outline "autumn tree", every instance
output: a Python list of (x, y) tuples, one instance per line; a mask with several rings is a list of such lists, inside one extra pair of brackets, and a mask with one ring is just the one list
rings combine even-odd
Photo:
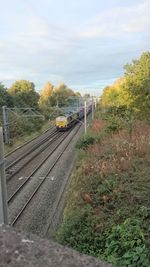
[(131, 101), (131, 105), (140, 115), (148, 117), (150, 116), (150, 52), (144, 52), (138, 60), (134, 60), (131, 64), (127, 64), (125, 67), (125, 73), (126, 81), (125, 88), (126, 90), (129, 94)]
[(55, 104), (54, 93), (54, 86), (49, 82), (47, 82), (43, 88), (40, 94), (39, 102), (39, 106), (42, 112), (46, 119), (48, 119), (49, 118), (51, 113), (52, 113), (54, 109), (52, 108), (54, 107), (56, 103)]
[(76, 92), (75, 94), (76, 96), (81, 97), (81, 96), (80, 92)]
[(124, 88), (124, 86), (126, 82), (125, 77), (120, 77), (122, 78), (117, 79), (112, 86), (106, 86), (104, 89), (103, 94), (101, 98), (101, 104), (106, 107), (110, 107), (115, 106), (117, 107), (122, 106), (129, 106), (129, 97), (128, 93)]
[(60, 84), (56, 89), (55, 87), (55, 91), (54, 95), (56, 104), (59, 103), (57, 104), (61, 107), (69, 105), (69, 104), (72, 100), (71, 101), (71, 97), (75, 97), (76, 96), (73, 90), (67, 87), (67, 85), (66, 85), (64, 83)]
[(54, 90), (54, 86), (49, 82), (47, 82), (45, 86), (43, 88), (40, 94), (39, 103), (40, 107), (47, 105), (46, 106), (50, 105), (48, 106), (53, 106), (52, 95), (53, 97)]
[(101, 104), (105, 107), (125, 107), (139, 116), (146, 118), (150, 118), (150, 52), (144, 52), (138, 60), (133, 60), (131, 64), (129, 64), (125, 65), (125, 72), (124, 76), (120, 79), (117, 80), (112, 86), (108, 86), (104, 88), (103, 94), (101, 98)]
[(79, 106), (79, 99), (81, 96), (82, 95), (78, 92), (75, 92), (66, 85), (63, 83), (59, 85), (55, 90), (55, 97), (57, 101), (57, 103), (59, 106), (60, 107), (71, 106), (75, 108)]
[(18, 80), (20, 81), (16, 81), (8, 90), (8, 93), (12, 96), (14, 101), (14, 105), (18, 107), (27, 107), (38, 108), (38, 106), (39, 94), (35, 91), (35, 87), (34, 83), (31, 82), (26, 80)]

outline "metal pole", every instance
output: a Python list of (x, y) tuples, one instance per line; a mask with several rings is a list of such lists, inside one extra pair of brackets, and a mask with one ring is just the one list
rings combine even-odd
[(57, 98), (57, 117), (59, 113), (59, 105), (58, 96)]
[(84, 122), (85, 134), (87, 133), (87, 119), (86, 106), (86, 100), (84, 103)]
[(10, 137), (9, 130), (9, 125), (8, 120), (7, 107), (5, 106), (2, 107), (3, 115), (3, 123), (4, 137), (4, 141), (7, 145), (9, 142)]
[(92, 121), (94, 118), (94, 105), (93, 96), (92, 99)]
[(0, 223), (8, 224), (8, 215), (7, 198), (6, 180), (5, 172), (5, 168), (4, 153), (3, 135), (2, 127), (0, 127)]
[(57, 108), (59, 108), (58, 98), (57, 100), (57, 106), (56, 104)]
[(95, 98), (95, 108), (96, 110), (97, 102), (97, 98)]

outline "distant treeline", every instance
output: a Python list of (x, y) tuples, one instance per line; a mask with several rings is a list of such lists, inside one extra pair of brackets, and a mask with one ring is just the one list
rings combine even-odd
[(50, 82), (47, 82), (45, 86), (43, 88), (40, 93), (36, 92), (34, 83), (31, 82), (26, 80), (19, 80), (12, 84), (11, 88), (6, 88), (1, 82), (0, 85), (0, 107), (1, 107), (5, 105), (8, 107), (30, 107), (38, 109), (45, 111), (46, 107), (53, 107), (57, 105), (58, 102), (60, 106), (66, 105), (69, 98), (69, 97), (76, 96), (80, 96), (80, 93), (76, 93), (66, 85), (62, 83), (58, 87), (54, 87)]
[[(64, 106), (69, 105), (71, 97), (75, 98), (76, 96), (80, 96), (80, 93), (76, 93), (65, 84), (61, 84), (57, 87), (55, 87), (49, 82), (44, 86), (40, 93), (36, 92), (34, 83), (26, 80), (19, 80), (12, 84), (10, 88), (6, 88), (1, 82), (0, 85), (0, 124), (2, 124), (2, 106), (6, 105), (9, 108), (25, 108), (29, 107), (34, 108), (39, 111), (44, 115), (45, 119), (49, 119), (54, 111), (59, 104), (60, 107)], [(23, 135), (39, 129), (43, 123), (43, 120), (40, 118), (24, 119), (18, 118), (16, 123), (11, 125), (11, 136)], [(11, 118), (9, 119), (14, 122), (16, 118), (10, 114)]]

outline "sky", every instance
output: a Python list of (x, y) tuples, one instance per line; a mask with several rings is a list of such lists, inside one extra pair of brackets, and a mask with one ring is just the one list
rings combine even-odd
[(111, 84), (124, 73), (123, 67), (126, 63), (130, 63), (144, 52), (150, 50), (150, 0), (65, 0), (4, 0), (0, 0), (1, 13), (0, 18), (0, 80), (5, 86), (9, 87), (17, 80), (25, 79), (34, 82), (37, 91), (41, 90), (48, 80), (55, 86), (63, 82), (76, 91), (93, 95), (99, 95), (104, 87)]

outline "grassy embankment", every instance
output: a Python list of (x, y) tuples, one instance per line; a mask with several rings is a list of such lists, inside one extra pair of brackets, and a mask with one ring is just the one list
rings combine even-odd
[(24, 144), (24, 143), (29, 141), (34, 138), (38, 136), (48, 129), (54, 126), (54, 122), (52, 120), (51, 122), (47, 121), (46, 121), (38, 130), (26, 133), (23, 135), (17, 136), (15, 139), (15, 136), (9, 145), (5, 145), (5, 154), (6, 154), (14, 150), (18, 147)]
[(150, 266), (150, 262), (148, 258), (148, 251), (150, 251), (150, 157), (150, 125), (132, 119), (127, 116), (121, 117), (107, 115), (97, 111), (96, 118), (92, 124), (86, 139), (82, 138), (77, 145), (79, 149), (79, 159), (75, 170), (73, 176), (71, 187), (68, 195), (68, 199), (64, 214), (64, 218), (63, 223), (57, 234), (57, 239), (63, 244), (70, 246), (79, 251), (99, 258), (114, 264), (114, 266), (146, 267)]

